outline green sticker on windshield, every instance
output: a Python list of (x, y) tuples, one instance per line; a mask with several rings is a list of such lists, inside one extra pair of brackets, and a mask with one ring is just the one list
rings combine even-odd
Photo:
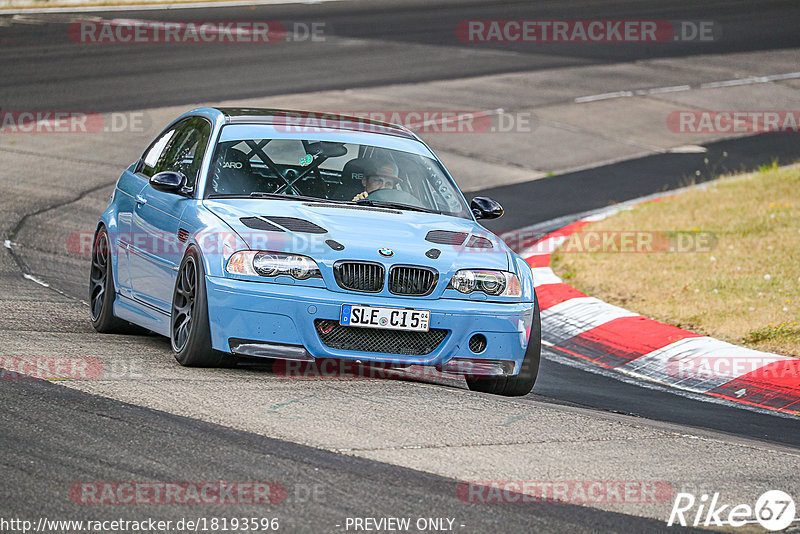
[(306, 166), (310, 165), (313, 161), (313, 156), (309, 154), (308, 154), (300, 158), (299, 164), (302, 166)]

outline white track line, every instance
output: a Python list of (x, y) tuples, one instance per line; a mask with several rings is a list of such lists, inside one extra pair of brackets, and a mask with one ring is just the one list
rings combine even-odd
[(669, 86), (650, 89), (619, 91), (574, 98), (574, 103), (584, 103), (611, 99), (658, 94), (686, 91), (693, 89), (704, 89), (730, 87), (766, 83), (794, 79), (800, 79), (800, 72), (792, 72), (765, 76), (756, 76), (737, 79), (703, 83), (695, 87), (688, 85)]
[(630, 97), (634, 95), (634, 91), (617, 91), (615, 92), (605, 93), (583, 97), (579, 97), (574, 99), (574, 103), (583, 103), (602, 100), (618, 98), (626, 97)]
[(22, 276), (26, 279), (34, 282), (46, 288), (49, 288), (50, 286), (49, 284), (29, 274), (26, 273)]

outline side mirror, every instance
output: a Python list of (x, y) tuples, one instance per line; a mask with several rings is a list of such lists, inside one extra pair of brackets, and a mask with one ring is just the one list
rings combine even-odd
[(495, 219), (501, 217), (504, 213), (503, 207), (496, 201), (486, 197), (474, 197), (470, 204), (471, 211), (477, 219)]
[(186, 186), (187, 179), (183, 173), (171, 171), (163, 171), (152, 176), (149, 180), (150, 186), (157, 190), (169, 193), (184, 195), (188, 193)]

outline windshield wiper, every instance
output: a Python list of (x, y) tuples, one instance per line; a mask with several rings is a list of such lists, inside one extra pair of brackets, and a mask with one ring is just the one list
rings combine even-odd
[(394, 202), (365, 199), (357, 200), (355, 204), (371, 206), (391, 208), (429, 213), (440, 214), (438, 211), (417, 206)]
[(311, 202), (331, 204), (350, 204), (350, 202), (346, 201), (299, 195), (290, 195), (277, 193), (257, 192), (252, 192), (250, 195), (251, 198), (263, 198), (283, 200), (297, 200), (307, 202)]
[(311, 197), (300, 195), (289, 195), (285, 194), (255, 191), (250, 193), (250, 198), (262, 198), (282, 200), (294, 200), (316, 202), (330, 202), (326, 199), (322, 199), (315, 197)]
[(249, 194), (229, 194), (219, 193), (211, 194), (207, 197), (211, 199), (220, 198), (257, 198), (283, 200), (291, 200), (309, 202), (313, 202), (339, 204), (347, 203), (347, 202), (300, 195), (291, 195), (256, 191)]

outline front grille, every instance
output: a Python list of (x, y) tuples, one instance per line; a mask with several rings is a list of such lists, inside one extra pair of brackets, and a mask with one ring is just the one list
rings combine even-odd
[(442, 343), (447, 335), (447, 330), (437, 329), (432, 329), (427, 332), (415, 332), (343, 326), (332, 320), (317, 319), (315, 323), (316, 329), (322, 343), (329, 347), (334, 349), (365, 352), (419, 356), (430, 354)]
[(334, 274), (338, 285), (344, 289), (352, 291), (376, 293), (383, 289), (385, 271), (383, 266), (376, 263), (345, 261), (334, 264)]
[(420, 267), (408, 266), (393, 266), (389, 272), (389, 291), (393, 294), (399, 295), (420, 296), (431, 294), (438, 279), (438, 273), (432, 269)]

